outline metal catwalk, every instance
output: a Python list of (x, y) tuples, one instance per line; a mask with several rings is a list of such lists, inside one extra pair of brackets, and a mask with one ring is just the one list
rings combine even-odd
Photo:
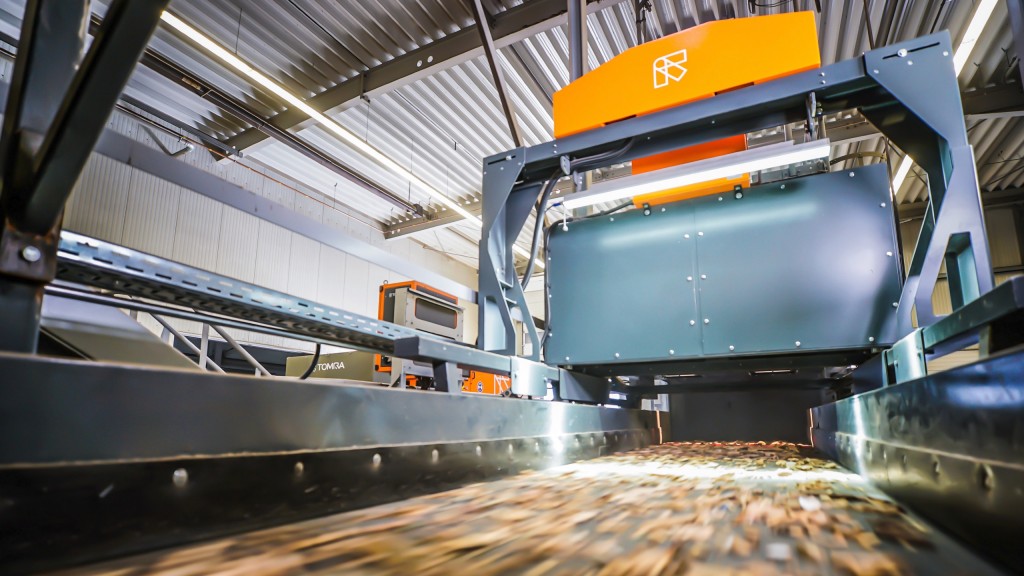
[(626, 575), (631, 574), (751, 575), (802, 574), (898, 575), (921, 574), (993, 574), (997, 571), (869, 485), (864, 479), (822, 458), (809, 447), (780, 443), (688, 443), (660, 445), (572, 464), (375, 507), (77, 569), (68, 574), (338, 574), (528, 574), (534, 576), (562, 574)]

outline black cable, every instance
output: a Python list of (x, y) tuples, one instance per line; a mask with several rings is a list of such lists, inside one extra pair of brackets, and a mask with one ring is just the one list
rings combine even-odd
[[(524, 292), (528, 285), (535, 266), (535, 261), (539, 250), (544, 220), (545, 206), (557, 182), (560, 178), (561, 170), (556, 170), (548, 180), (544, 183), (539, 201), (536, 207), (537, 215), (534, 228), (534, 233), (526, 269), (520, 284)], [(579, 170), (608, 163), (628, 153), (635, 143), (637, 138), (630, 138), (620, 148), (571, 161), (569, 172), (571, 174)]]
[(304, 380), (308, 378), (312, 373), (314, 371), (319, 359), (321, 351), (321, 344), (317, 343), (312, 361), (310, 365), (307, 369), (299, 378), (299, 380)]

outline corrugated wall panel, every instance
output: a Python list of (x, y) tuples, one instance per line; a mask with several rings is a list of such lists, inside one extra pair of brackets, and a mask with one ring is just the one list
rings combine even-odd
[(319, 252), (319, 272), (318, 276), (316, 301), (325, 304), (341, 308), (344, 308), (344, 289), (348, 279), (347, 263), (350, 257), (346, 254), (333, 248), (325, 246)]
[(173, 254), (178, 202), (181, 188), (168, 182), (139, 171), (135, 171), (132, 178), (132, 186), (129, 192), (122, 244), (166, 258), (173, 258)]
[(1021, 248), (1015, 227), (1014, 208), (1006, 207), (986, 211), (985, 217), (991, 253), (992, 265), (996, 268), (1021, 265), (1022, 261)]
[(65, 208), (64, 227), (77, 232), (120, 244), (122, 238), (128, 201), (128, 194), (132, 184), (132, 167), (98, 155), (93, 155), (85, 167)]
[(317, 295), (321, 244), (296, 234), (292, 234), (286, 291), (291, 294), (314, 301)]
[(180, 194), (176, 222), (173, 259), (195, 267), (211, 270), (217, 269), (221, 229), (223, 204), (214, 201), (191, 191), (182, 189)]
[(260, 221), (258, 239), (256, 247), (256, 265), (254, 283), (274, 290), (287, 291), (288, 287), (289, 264), (291, 253), (291, 243), (293, 234), (285, 229), (265, 221)]
[(222, 211), (219, 242), (217, 252), (218, 259), (215, 269), (228, 276), (248, 282), (254, 282), (256, 262), (256, 254), (252, 247), (258, 244), (260, 219), (231, 207), (224, 206)]

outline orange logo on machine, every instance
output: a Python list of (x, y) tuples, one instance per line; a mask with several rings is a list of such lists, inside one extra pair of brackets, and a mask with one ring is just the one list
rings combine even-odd
[[(736, 89), (819, 67), (820, 61), (815, 20), (813, 12), (798, 12), (709, 22), (629, 49), (554, 94), (554, 137), (560, 138), (637, 116), (648, 114)], [(675, 150), (633, 162), (633, 173), (640, 173), (747, 149), (743, 135), (713, 143)], [(739, 177), (662, 192), (633, 200), (637, 205), (662, 203), (732, 189), (736, 184), (749, 185), (749, 174)]]

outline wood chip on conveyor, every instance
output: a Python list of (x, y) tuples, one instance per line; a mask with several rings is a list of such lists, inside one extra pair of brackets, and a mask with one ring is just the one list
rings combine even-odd
[(197, 574), (473, 574), (519, 574), (538, 576), (562, 574), (621, 575), (685, 574), (692, 575), (836, 575), (991, 574), (993, 569), (877, 491), (859, 477), (818, 456), (808, 447), (785, 443), (670, 443), (379, 506), (84, 568), (77, 572), (128, 575), (150, 573)]

